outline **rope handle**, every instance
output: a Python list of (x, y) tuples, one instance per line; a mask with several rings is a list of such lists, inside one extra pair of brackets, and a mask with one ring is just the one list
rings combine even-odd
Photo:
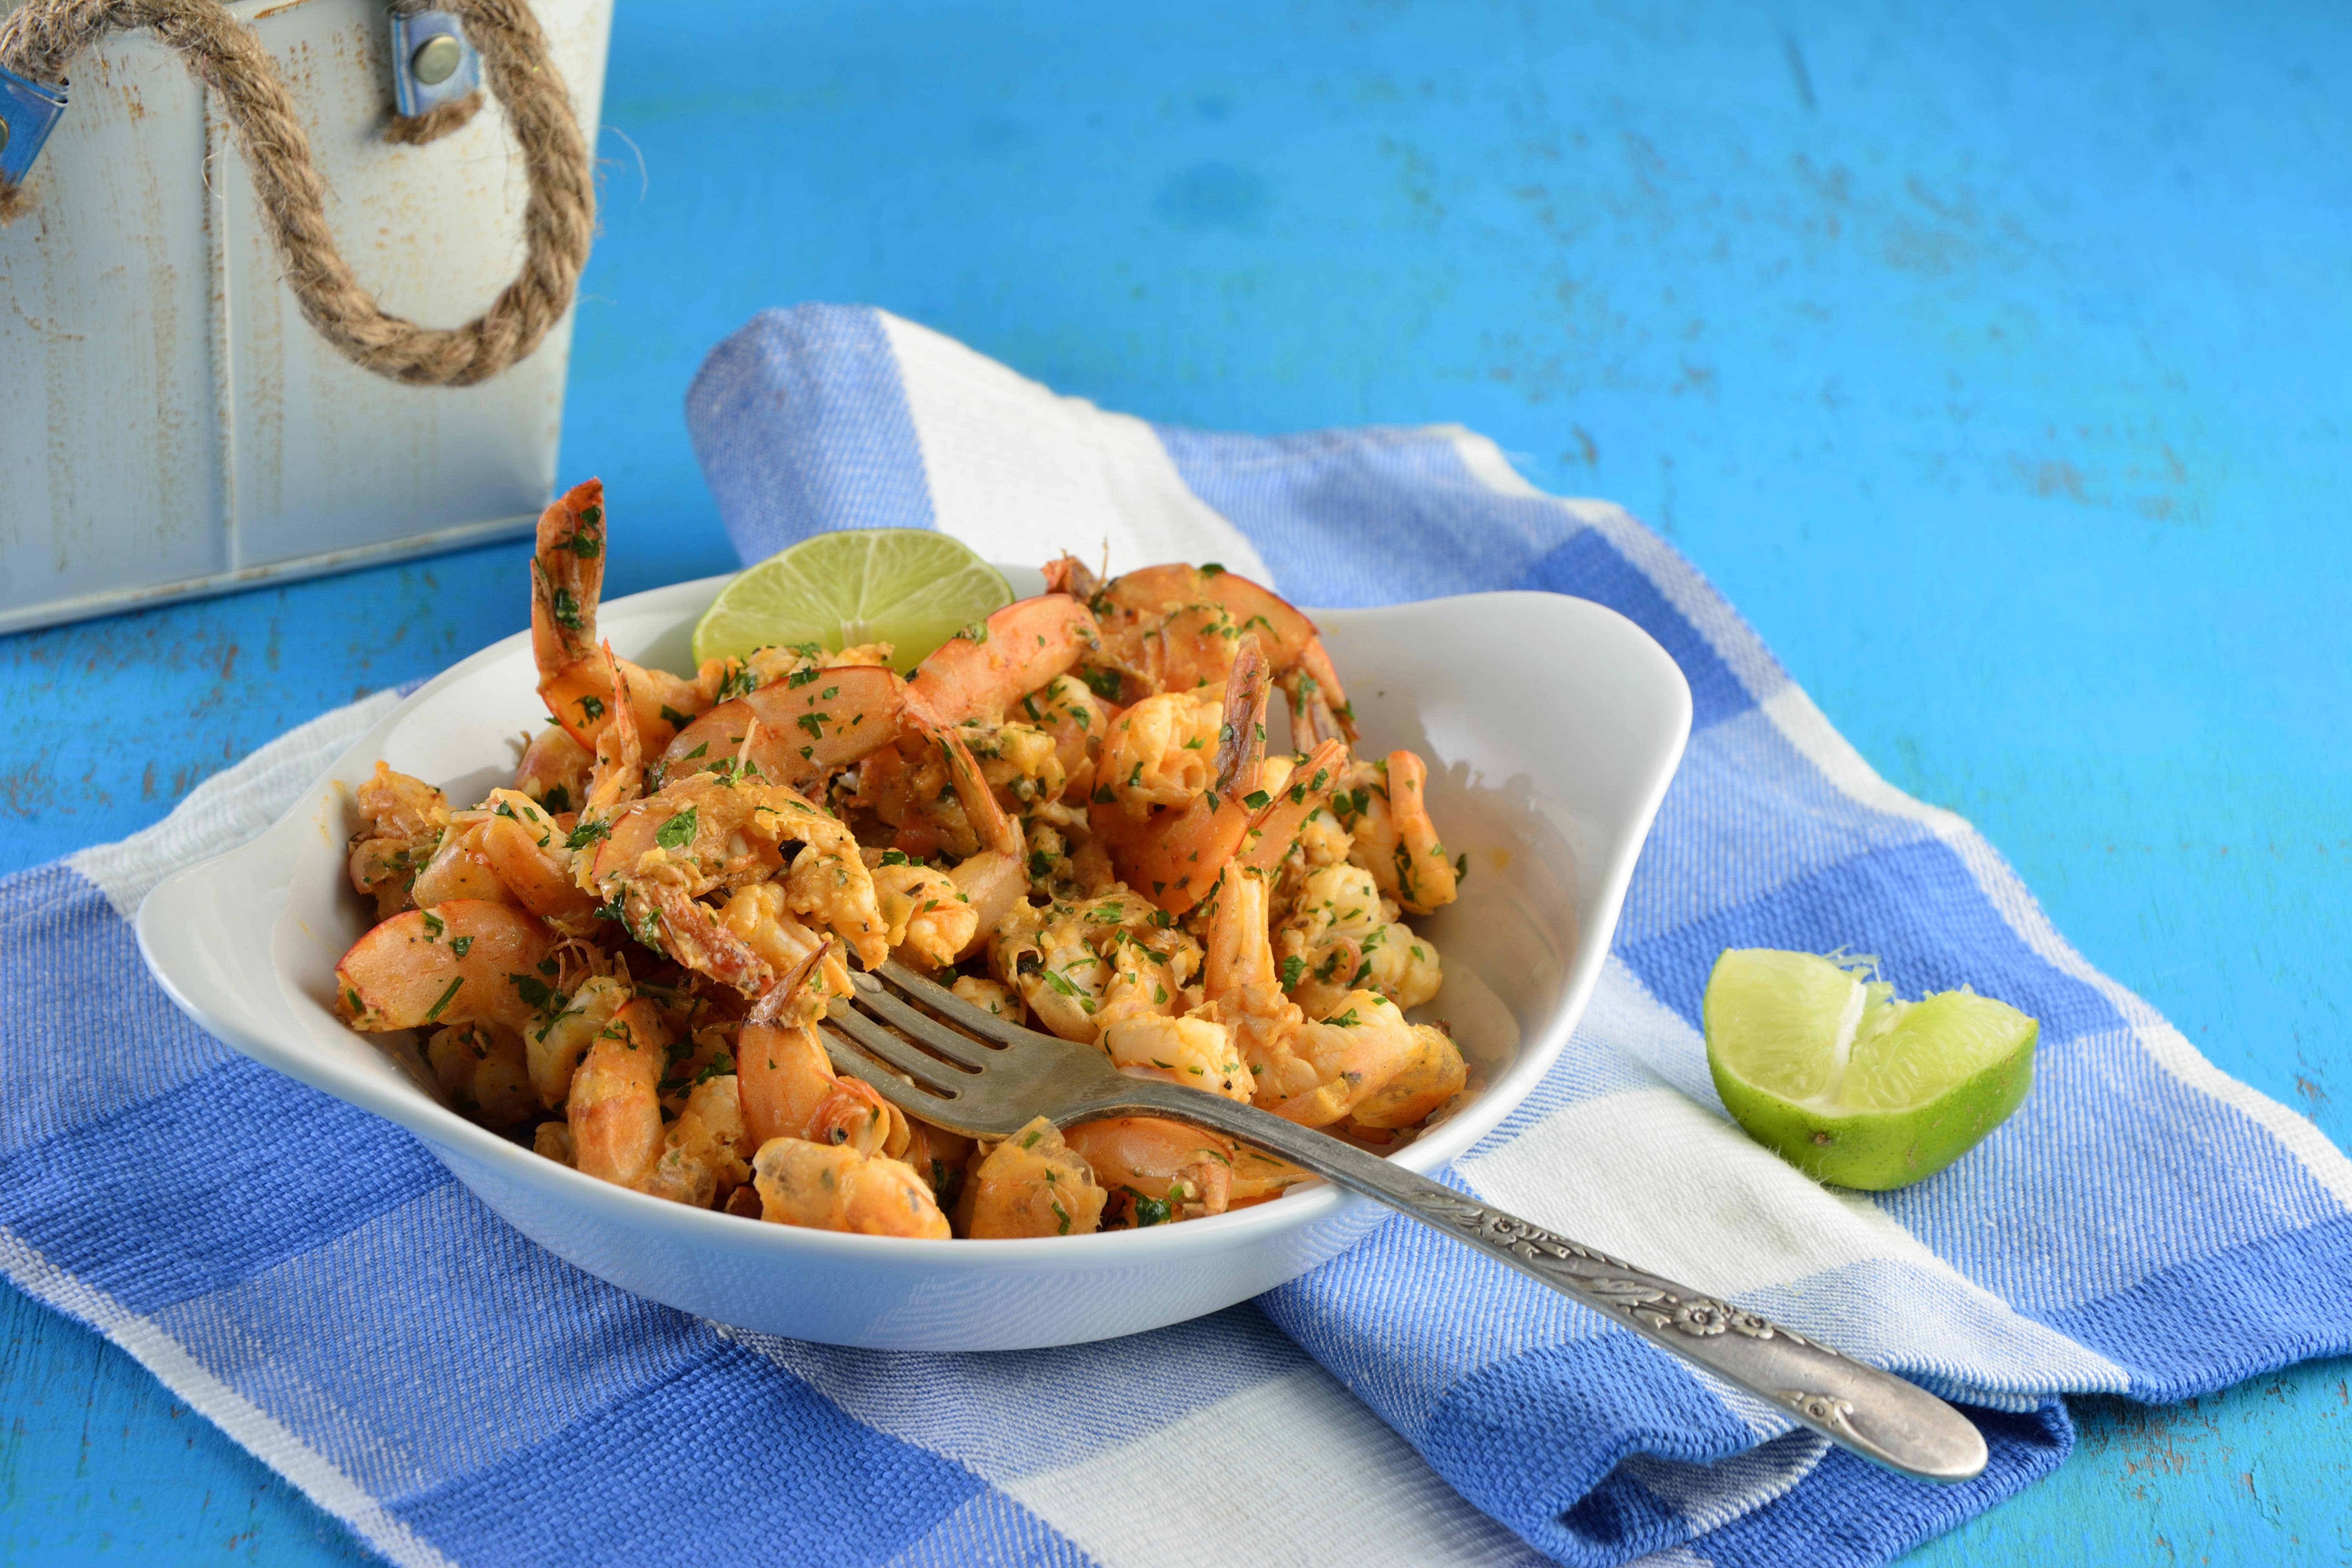
[[(480, 58), (485, 82), (504, 107), (523, 156), (530, 191), (523, 219), (528, 251), (520, 272), (480, 317), (455, 330), (425, 327), (384, 311), (352, 274), (326, 225), (324, 192), (303, 127), (270, 58), (251, 29), (232, 17), (218, 0), (30, 0), (0, 21), (0, 67), (36, 81), (60, 82), (80, 52), (111, 32), (148, 29), (182, 55), (190, 73), (219, 96), (231, 120), (291, 290), (310, 323), (354, 364), (408, 384), (456, 386), (475, 384), (531, 353), (569, 307), (595, 226), (593, 169), (570, 98), (527, 0), (440, 0), (437, 7), (456, 16)], [(0, 223), (13, 219), (26, 204), (19, 189), (0, 181)], [(402, 121), (390, 133), (415, 142), (426, 127)], [(464, 121), (452, 114), (430, 132), (444, 133)], [(398, 9), (419, 10), (422, 0), (394, 0)]]

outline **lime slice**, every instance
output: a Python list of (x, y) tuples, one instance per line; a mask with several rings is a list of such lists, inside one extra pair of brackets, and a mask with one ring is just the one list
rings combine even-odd
[(2038, 1023), (2013, 1007), (1965, 988), (1908, 1003), (1893, 999), (1892, 987), (1810, 953), (1754, 949), (1725, 951), (1712, 971), (1702, 1008), (1710, 1071), (1727, 1110), (1749, 1134), (1816, 1178), (1853, 1188), (1887, 1190), (1909, 1184), (1945, 1168), (2010, 1117), (2031, 1086)]
[(906, 672), (960, 630), (1013, 602), (1013, 590), (1004, 576), (958, 540), (932, 530), (873, 529), (820, 532), (743, 571), (724, 586), (695, 628), (692, 651), (697, 663), (719, 657), (742, 657), (761, 647), (819, 643), (831, 651), (880, 640), (893, 644), (893, 666)]

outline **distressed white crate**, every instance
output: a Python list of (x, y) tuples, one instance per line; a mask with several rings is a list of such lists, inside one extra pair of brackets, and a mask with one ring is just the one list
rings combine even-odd
[[(32, 210), (0, 232), (0, 631), (463, 545), (528, 528), (553, 485), (571, 327), (569, 315), (530, 357), (472, 388), (405, 387), (352, 365), (312, 331), (286, 288), (229, 123), (173, 54), (142, 34), (108, 38), (76, 63), (68, 109), (26, 185)], [(390, 311), (431, 326), (456, 326), (479, 314), (517, 272), (528, 183), (496, 100), (462, 130), (419, 148), (383, 141), (393, 92), (384, 0), (247, 0), (229, 8), (259, 33), (306, 121), (337, 241), (358, 279)], [(539, 0), (533, 8), (593, 146), (613, 0)]]

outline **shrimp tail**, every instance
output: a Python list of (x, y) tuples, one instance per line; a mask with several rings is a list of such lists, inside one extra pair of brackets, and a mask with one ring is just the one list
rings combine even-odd
[(593, 766), (585, 806), (586, 814), (599, 820), (607, 819), (617, 807), (641, 795), (645, 778), (643, 750), (628, 680), (608, 641), (599, 646), (612, 695), (609, 721), (597, 734)]
[(1265, 720), (1269, 701), (1269, 666), (1256, 634), (1248, 632), (1240, 638), (1227, 681), (1224, 711), (1215, 762), (1218, 791), (1233, 805), (1257, 789), (1265, 751)]
[(1044, 572), (1047, 592), (1066, 595), (1082, 602), (1091, 600), (1100, 590), (1103, 579), (1076, 556), (1066, 553), (1045, 565)]
[(808, 1010), (805, 994), (813, 979), (820, 976), (839, 944), (836, 939), (828, 937), (821, 941), (814, 951), (776, 979), (759, 997), (745, 1022), (765, 1027), (788, 1026), (802, 1022)]
[[(746, 995), (760, 995), (768, 986), (772, 972), (759, 954), (717, 920), (709, 908), (692, 898), (684, 888), (672, 884), (656, 884), (646, 889), (633, 887), (625, 895), (635, 927), (652, 924), (657, 928), (662, 948), (682, 965), (731, 986)], [(647, 921), (636, 907), (642, 901), (650, 905), (655, 920)]]
[(977, 762), (961, 736), (954, 727), (925, 722), (926, 732), (945, 752), (954, 789), (982, 850), (1019, 858), (1025, 847), (1021, 827), (1004, 811), (988, 785)]
[(533, 649), (543, 691), (551, 679), (567, 666), (594, 654), (596, 616), (604, 567), (604, 494), (600, 479), (591, 478), (545, 507), (539, 521), (531, 575)]

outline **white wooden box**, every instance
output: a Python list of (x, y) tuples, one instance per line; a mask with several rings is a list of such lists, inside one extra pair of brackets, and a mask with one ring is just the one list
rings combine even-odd
[[(30, 212), (0, 230), (0, 631), (467, 544), (528, 528), (553, 486), (571, 326), (569, 315), (530, 357), (471, 388), (407, 387), (354, 366), (312, 331), (286, 288), (230, 126), (174, 54), (141, 34), (97, 45), (74, 66), (69, 105), (25, 185)], [(389, 311), (431, 326), (457, 326), (479, 314), (517, 273), (527, 188), (520, 160), (495, 100), (460, 131), (419, 148), (383, 140), (394, 92), (384, 0), (241, 0), (229, 9), (258, 31), (306, 121), (337, 241), (357, 277)], [(613, 0), (537, 0), (534, 9), (593, 147)]]

